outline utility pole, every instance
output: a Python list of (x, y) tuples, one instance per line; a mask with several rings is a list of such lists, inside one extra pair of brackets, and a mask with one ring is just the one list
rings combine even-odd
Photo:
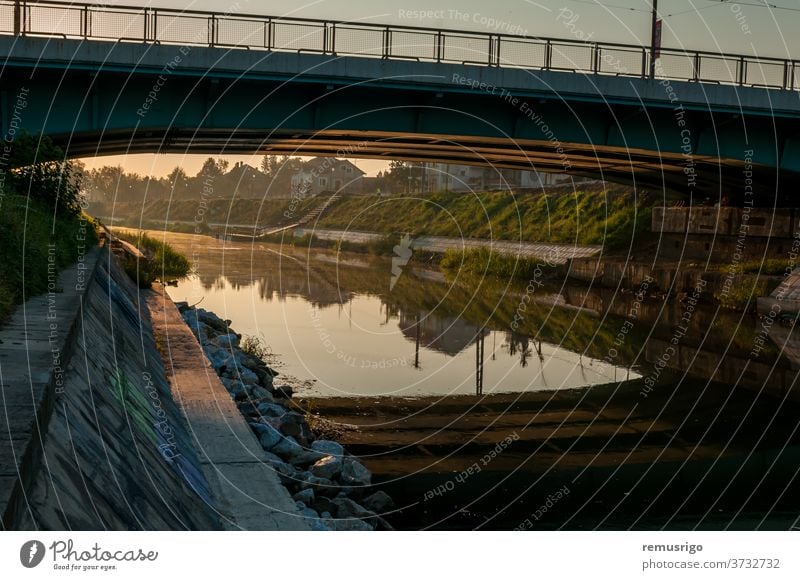
[(650, 67), (649, 78), (654, 80), (655, 74), (655, 62), (660, 52), (661, 37), (660, 30), (660, 23), (658, 19), (658, 0), (651, 0), (652, 4), (651, 44), (650, 59)]

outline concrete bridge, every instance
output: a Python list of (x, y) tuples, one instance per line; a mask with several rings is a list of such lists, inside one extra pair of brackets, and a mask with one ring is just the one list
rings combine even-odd
[(5, 139), (21, 128), (50, 135), (73, 157), (129, 152), (261, 153), (350, 156), (492, 165), (496, 167), (572, 173), (706, 197), (726, 196), (736, 203), (752, 193), (759, 204), (788, 203), (800, 182), (800, 97), (797, 61), (663, 49), (655, 56), (644, 47), (446, 30), (210, 13), (39, 2), (0, 2), (0, 121)]

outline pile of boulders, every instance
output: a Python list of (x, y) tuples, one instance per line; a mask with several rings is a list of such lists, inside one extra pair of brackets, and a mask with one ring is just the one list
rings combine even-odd
[(307, 518), (313, 530), (359, 530), (392, 529), (381, 515), (393, 509), (393, 502), (386, 492), (371, 490), (371, 473), (358, 459), (350, 454), (338, 442), (316, 437), (302, 413), (292, 403), (292, 388), (275, 384), (278, 373), (257, 357), (251, 356), (240, 348), (241, 336), (231, 330), (229, 321), (201, 308), (190, 307), (185, 303), (178, 303), (178, 307), (185, 321), (197, 338), (211, 364), (259, 440), (264, 450), (264, 462), (272, 467), (295, 501), (299, 512)]

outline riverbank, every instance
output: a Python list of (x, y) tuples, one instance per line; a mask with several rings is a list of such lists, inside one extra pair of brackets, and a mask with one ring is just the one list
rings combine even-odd
[(281, 483), (291, 494), (301, 515), (314, 530), (339, 530), (356, 531), (393, 529), (383, 517), (393, 511), (394, 504), (386, 492), (371, 490), (371, 474), (359, 459), (334, 440), (324, 438), (322, 434), (339, 436), (337, 424), (325, 418), (302, 411), (293, 403), (291, 387), (280, 383), (279, 374), (256, 356), (253, 342), (246, 353), (241, 342), (243, 337), (234, 332), (227, 321), (201, 308), (192, 308), (184, 303), (177, 305), (185, 321), (196, 337), (209, 361), (263, 448), (262, 459), (278, 476)]

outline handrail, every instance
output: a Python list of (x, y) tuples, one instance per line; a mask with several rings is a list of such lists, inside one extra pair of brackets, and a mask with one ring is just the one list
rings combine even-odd
[[(582, 73), (650, 77), (650, 58), (648, 47), (612, 42), (589, 42), (571, 39), (440, 28), (436, 29), (405, 25), (390, 25), (366, 22), (289, 17), (117, 5), (111, 6), (73, 2), (68, 4), (46, 0), (0, 0), (0, 11), (13, 9), (13, 30), (0, 30), (0, 34), (10, 34), (83, 38), (87, 40), (130, 40), (148, 43), (178, 43), (207, 46), (275, 51), (310, 51), (333, 55), (351, 55), (391, 59), (460, 63), (470, 62), (485, 66), (567, 71)], [(661, 48), (659, 60), (668, 66), (687, 69), (680, 75), (661, 68), (658, 78), (797, 90), (798, 60), (667, 48)], [(98, 31), (102, 25), (92, 15), (117, 15), (122, 19), (142, 19), (131, 34), (110, 36)], [(171, 36), (169, 24), (182, 18), (205, 22), (206, 33), (191, 37)], [(258, 26), (258, 42), (248, 42), (238, 34), (231, 41), (221, 40), (221, 34), (243, 25)], [(363, 50), (348, 49), (346, 43), (359, 33), (374, 34), (374, 48)], [(282, 27), (309, 28), (308, 33), (296, 34), (286, 43), (278, 40)], [(559, 49), (574, 49), (583, 48), (588, 66), (576, 64), (570, 55), (561, 53)], [(78, 23), (74, 32), (60, 22), (70, 14), (78, 14)], [(402, 44), (394, 39), (398, 34), (421, 35), (415, 42)], [(619, 57), (637, 54), (638, 62), (628, 70)], [(717, 61), (710, 74), (704, 72), (703, 62)], [(486, 44), (478, 51), (472, 44), (480, 40)], [(52, 18), (61, 16), (54, 27)], [(528, 48), (531, 54), (521, 54)], [(724, 64), (720, 73), (719, 62)]]

